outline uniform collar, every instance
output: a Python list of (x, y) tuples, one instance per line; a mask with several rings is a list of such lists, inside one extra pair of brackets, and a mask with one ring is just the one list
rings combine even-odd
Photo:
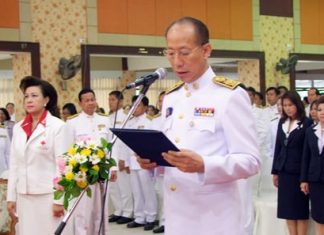
[[(33, 133), (32, 124), (33, 120), (31, 114), (28, 114), (25, 118), (21, 125), (22, 128), (25, 132), (28, 139), (32, 134)], [(35, 130), (38, 125), (38, 124), (42, 124), (45, 128), (46, 124), (46, 118), (48, 111), (46, 110), (44, 110), (39, 120), (34, 129)]]
[(185, 91), (192, 92), (193, 92), (197, 91), (201, 89), (210, 83), (211, 77), (212, 79), (215, 75), (211, 67), (207, 67), (209, 68), (204, 72), (205, 73), (196, 80), (190, 83), (185, 83), (183, 87)]
[(96, 114), (94, 111), (93, 115), (90, 115), (86, 113), (83, 111), (82, 110), (81, 115), (82, 115), (87, 118), (94, 118)]

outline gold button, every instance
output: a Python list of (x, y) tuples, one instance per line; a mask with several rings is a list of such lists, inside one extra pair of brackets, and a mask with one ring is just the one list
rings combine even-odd
[(176, 192), (176, 185), (172, 184), (171, 186), (170, 184), (170, 190), (174, 192), (175, 190)]
[(184, 87), (185, 90), (189, 90), (189, 88), (187, 84), (185, 84)]
[(180, 142), (180, 138), (176, 137), (175, 140), (176, 143), (179, 143)]
[(192, 121), (190, 121), (189, 124), (190, 127), (193, 127), (194, 126), (194, 122)]
[(183, 119), (184, 117), (184, 115), (183, 114), (179, 114), (178, 117), (179, 119)]
[(186, 97), (190, 97), (191, 95), (190, 91), (189, 93), (188, 91), (186, 94)]
[(199, 89), (199, 84), (197, 83), (193, 83), (193, 87), (195, 90)]

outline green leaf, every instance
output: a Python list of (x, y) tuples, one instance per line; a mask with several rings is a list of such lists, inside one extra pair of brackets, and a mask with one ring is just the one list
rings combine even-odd
[(73, 187), (71, 191), (72, 197), (74, 197), (74, 198), (79, 196), (81, 192), (81, 189), (79, 187), (75, 186), (76, 187)]
[(58, 184), (64, 187), (66, 187), (70, 185), (71, 183), (72, 182), (67, 180), (67, 179), (64, 178), (61, 180), (60, 181)]
[(55, 200), (59, 200), (64, 194), (64, 191), (57, 190), (55, 191), (54, 192), (54, 198)]
[(89, 186), (86, 190), (86, 192), (87, 196), (91, 198), (92, 196), (92, 192), (90, 187)]
[(63, 205), (65, 210), (67, 210), (69, 205), (69, 201), (66, 193), (64, 196), (64, 200)]

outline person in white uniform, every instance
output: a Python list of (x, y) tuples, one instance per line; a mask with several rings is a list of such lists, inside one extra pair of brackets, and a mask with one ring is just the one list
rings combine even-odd
[[(154, 227), (157, 214), (157, 198), (154, 186), (153, 170), (146, 170), (142, 169), (136, 160), (136, 154), (132, 151), (129, 159), (131, 179), (131, 186), (133, 194), (134, 200), (134, 221), (127, 224), (127, 228), (134, 228), (144, 226), (144, 230), (152, 230)], [(145, 95), (133, 114), (133, 116), (126, 125), (127, 128), (136, 129), (151, 129), (152, 124), (150, 120), (145, 113), (149, 102), (148, 98)], [(136, 102), (137, 96), (132, 96), (132, 103)]]
[[(108, 143), (112, 135), (109, 129), (110, 125), (109, 119), (106, 115), (95, 112), (97, 104), (95, 94), (93, 90), (85, 88), (80, 91), (78, 97), (80, 106), (82, 110), (81, 113), (69, 117), (67, 121), (67, 127), (69, 136), (69, 140), (65, 140), (71, 144), (76, 142), (89, 139), (98, 141), (102, 138), (107, 139)], [(90, 198), (85, 194), (78, 204), (73, 216), (74, 220), (74, 235), (96, 235), (100, 231), (104, 230), (107, 235), (108, 223), (108, 210), (107, 206), (108, 204), (107, 199), (104, 208), (105, 217), (104, 217), (102, 222), (102, 209), (103, 195), (104, 185), (95, 184), (90, 187), (92, 191), (92, 197)], [(114, 172), (110, 177), (113, 181), (116, 175)], [(113, 171), (117, 169), (110, 169)], [(101, 224), (104, 225), (100, 228)]]
[[(116, 182), (111, 182), (109, 186), (109, 195), (113, 204), (114, 208), (114, 213), (109, 217), (109, 222), (115, 222), (118, 224), (123, 224), (128, 223), (132, 221), (133, 209), (133, 198), (131, 189), (130, 178), (130, 170), (126, 160), (129, 153), (127, 146), (122, 142), (118, 139), (117, 139), (112, 149), (111, 155), (115, 158), (118, 166)], [(109, 118), (111, 127), (120, 128), (125, 120), (127, 115), (122, 109), (123, 105), (123, 94), (119, 91), (116, 90), (109, 93), (109, 103), (110, 113)]]
[[(207, 62), (212, 50), (209, 40), (209, 34), (206, 25), (199, 20), (189, 17), (184, 17), (173, 22), (166, 30), (167, 47), (165, 53), (175, 73), (182, 81), (172, 89), (168, 91), (164, 99), (162, 113), (164, 134), (181, 150), (179, 152), (171, 151), (161, 154), (173, 167), (166, 167), (164, 177), (165, 235), (195, 235), (199, 234), (218, 235), (241, 235), (246, 234), (244, 227), (246, 220), (241, 209), (243, 201), (239, 193), (238, 180), (247, 178), (258, 173), (260, 166), (260, 162), (255, 130), (250, 102), (247, 93), (241, 88), (236, 86), (240, 83), (221, 77), (217, 78)], [(142, 155), (138, 160), (143, 168), (149, 169), (155, 167), (157, 163), (152, 163)]]
[(0, 177), (6, 171), (8, 171), (9, 165), (9, 161), (10, 145), (10, 141), (6, 127), (4, 125), (0, 125)]
[(18, 215), (19, 219), (18, 227), (19, 235), (36, 235), (53, 234), (60, 222), (60, 217), (64, 214), (64, 210), (60, 201), (54, 201), (53, 179), (58, 175), (57, 158), (67, 151), (65, 123), (53, 115), (56, 115), (57, 93), (54, 87), (46, 81), (32, 76), (27, 76), (20, 82), (20, 87), (24, 95), (23, 105), (28, 115), (14, 126), (13, 135), (10, 153), (10, 158), (7, 201), (8, 209), (11, 216), (14, 217)]

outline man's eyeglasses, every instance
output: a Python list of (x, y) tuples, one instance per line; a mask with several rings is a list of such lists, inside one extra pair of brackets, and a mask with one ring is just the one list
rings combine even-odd
[(164, 49), (163, 53), (166, 57), (170, 58), (174, 58), (177, 54), (178, 56), (178, 57), (182, 58), (186, 58), (190, 56), (193, 52), (202, 47), (202, 45), (200, 45), (192, 49), (187, 48), (183, 48), (179, 50), (169, 49)]

